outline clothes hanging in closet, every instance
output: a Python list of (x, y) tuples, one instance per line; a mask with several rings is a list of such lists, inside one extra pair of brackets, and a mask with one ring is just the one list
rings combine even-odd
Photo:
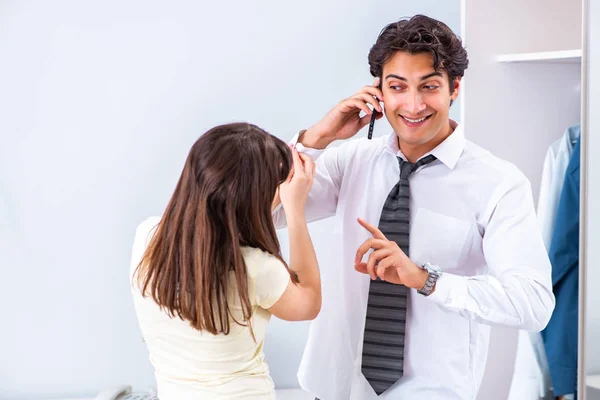
[[(544, 162), (537, 208), (537, 215), (545, 246), (549, 251), (560, 197), (567, 169), (573, 150), (574, 145), (580, 137), (580, 125), (575, 125), (567, 129), (561, 138), (557, 140), (548, 148)], [(508, 400), (554, 400), (554, 395), (552, 390), (548, 363), (543, 340), (540, 333), (520, 330), (518, 338), (514, 372), (509, 393)]]
[(544, 243), (549, 251), (556, 220), (558, 205), (562, 190), (568, 165), (572, 156), (574, 146), (579, 139), (581, 133), (580, 124), (568, 128), (560, 139), (553, 143), (548, 149), (544, 163), (541, 181), (537, 212)]
[(578, 318), (579, 254), (579, 211), (580, 189), (580, 138), (574, 147), (565, 176), (563, 186), (559, 200), (550, 249), (549, 255), (552, 266), (552, 277), (553, 289), (556, 299), (556, 305), (548, 326), (542, 331), (554, 394), (558, 396), (575, 393), (577, 389)]

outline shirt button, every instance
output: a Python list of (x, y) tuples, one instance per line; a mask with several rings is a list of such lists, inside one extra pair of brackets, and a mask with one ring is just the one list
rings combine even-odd
[(489, 310), (485, 308), (483, 309), (482, 310), (482, 314), (487, 316), (489, 314)]
[(452, 298), (447, 298), (445, 302), (447, 304), (451, 304), (452, 302)]

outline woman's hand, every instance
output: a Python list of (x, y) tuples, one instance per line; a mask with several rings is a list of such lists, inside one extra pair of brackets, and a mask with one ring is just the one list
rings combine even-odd
[(286, 181), (281, 184), (279, 188), (279, 194), (281, 202), (286, 213), (303, 213), (308, 196), (313, 183), (315, 166), (314, 162), (309, 156), (300, 153), (294, 148), (292, 148), (293, 158), (293, 167)]

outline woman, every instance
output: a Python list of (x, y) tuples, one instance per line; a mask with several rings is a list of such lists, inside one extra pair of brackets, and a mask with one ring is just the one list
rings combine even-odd
[[(136, 313), (155, 370), (159, 399), (275, 399), (274, 386), (262, 351), (265, 332), (271, 314), (285, 320), (295, 321), (315, 319), (321, 307), (321, 287), (317, 261), (304, 216), (304, 207), (313, 179), (314, 165), (311, 159), (290, 148), (282, 141), (251, 124), (238, 123), (214, 127), (200, 137), (192, 147), (173, 195), (162, 217), (145, 220), (137, 229), (132, 258), (132, 287)], [(280, 200), (286, 213), (290, 243), (290, 266), (282, 259), (271, 213)]]

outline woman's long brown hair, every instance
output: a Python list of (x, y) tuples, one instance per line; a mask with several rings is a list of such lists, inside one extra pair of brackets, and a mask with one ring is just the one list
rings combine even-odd
[[(170, 315), (189, 321), (194, 328), (214, 334), (230, 332), (230, 316), (237, 324), (250, 326), (252, 306), (249, 296), (247, 271), (240, 246), (249, 246), (270, 253), (282, 261), (294, 280), (295, 276), (281, 257), (280, 248), (273, 221), (271, 207), (278, 186), (287, 178), (293, 163), (290, 149), (284, 142), (253, 125), (242, 122), (215, 127), (201, 136), (191, 148), (173, 195), (137, 268), (137, 281), (143, 296), (150, 295), (158, 305)], [(238, 292), (244, 321), (233, 319), (227, 295), (233, 286)]]

